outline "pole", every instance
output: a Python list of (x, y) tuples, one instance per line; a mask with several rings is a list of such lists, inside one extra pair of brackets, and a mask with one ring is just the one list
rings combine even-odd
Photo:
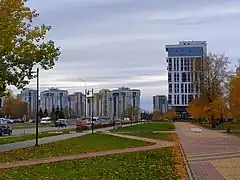
[(84, 117), (85, 121), (86, 120), (87, 114), (87, 90), (85, 85), (85, 102), (84, 107), (85, 105), (84, 110), (85, 108), (84, 112), (85, 110)]
[(38, 121), (39, 117), (38, 113), (39, 105), (39, 68), (37, 68), (37, 95), (36, 110), (36, 142), (35, 146), (38, 147), (39, 146), (38, 143)]
[(90, 119), (92, 119), (91, 124), (92, 133), (93, 135), (93, 130), (94, 126), (93, 121), (94, 114), (93, 113), (93, 109), (94, 105), (93, 107), (94, 100), (93, 87), (92, 89), (92, 109), (91, 107), (92, 111), (92, 115), (91, 113), (92, 118)]

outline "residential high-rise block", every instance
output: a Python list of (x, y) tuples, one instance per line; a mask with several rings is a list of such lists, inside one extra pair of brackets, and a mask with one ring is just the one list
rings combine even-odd
[(166, 45), (166, 49), (168, 56), (167, 55), (168, 71), (168, 103), (171, 107), (175, 108), (175, 111), (179, 113), (179, 116), (185, 116), (186, 108), (189, 102), (200, 95), (201, 75), (202, 70), (204, 61), (207, 55), (207, 45), (206, 41), (180, 41), (179, 44), (171, 45)]
[(167, 96), (163, 95), (155, 95), (157, 96), (153, 96), (153, 111), (156, 111), (160, 113), (161, 114), (162, 114), (166, 113), (168, 109), (168, 105)]
[(70, 117), (84, 118), (85, 114), (85, 106), (86, 100), (85, 95), (81, 92), (76, 92), (68, 96), (69, 108), (69, 113)]
[(65, 115), (68, 115), (68, 91), (66, 90), (61, 90), (57, 88), (51, 88), (47, 90), (41, 92), (40, 96), (41, 100), (41, 104), (40, 106), (42, 109), (43, 112), (46, 108), (48, 112), (50, 114), (52, 112), (52, 108), (56, 108), (63, 109), (65, 113)]
[(36, 112), (37, 108), (36, 110), (37, 101), (38, 99), (37, 90), (29, 89), (24, 89), (23, 92), (22, 90), (18, 96), (19, 99), (20, 97), (20, 100), (26, 102), (27, 104), (28, 116), (30, 117), (34, 117), (36, 116)]
[(134, 115), (137, 120), (138, 119), (140, 118), (140, 98), (141, 94), (140, 90), (136, 89), (131, 89), (127, 87), (122, 87), (115, 90), (108, 92), (109, 111), (109, 115), (110, 119), (116, 119), (123, 118), (128, 108), (131, 107), (138, 110), (136, 115), (135, 113)]

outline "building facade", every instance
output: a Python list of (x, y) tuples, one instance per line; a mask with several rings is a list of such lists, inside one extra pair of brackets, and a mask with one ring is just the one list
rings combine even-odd
[[(127, 113), (126, 110), (130, 107), (132, 107), (140, 110), (140, 98), (141, 94), (140, 90), (136, 89), (131, 89), (127, 87), (122, 87), (115, 90), (109, 91), (108, 94), (108, 104), (109, 118), (112, 119), (118, 119), (123, 117), (125, 112), (126, 113)], [(138, 111), (136, 115), (135, 115), (137, 119), (140, 118), (140, 111)]]
[[(105, 118), (109, 118), (108, 103), (108, 96), (109, 90), (107, 89), (103, 89), (98, 92), (99, 93), (94, 93), (93, 106), (93, 115), (96, 117)], [(90, 97), (88, 97), (87, 104), (87, 116), (89, 117), (91, 116), (92, 108), (92, 98)]]
[(17, 97), (22, 101), (26, 102), (27, 103), (27, 107), (28, 115), (29, 117), (33, 117), (36, 116), (37, 109), (36, 104), (37, 106), (37, 100), (39, 100), (38, 97), (37, 90), (29, 89), (24, 89), (24, 90), (20, 92), (20, 93)]
[(168, 105), (167, 96), (163, 95), (155, 95), (157, 96), (153, 96), (153, 111), (156, 111), (160, 113), (161, 114), (162, 114), (166, 113), (168, 109)]
[(167, 58), (168, 68), (167, 66), (168, 72), (168, 103), (171, 107), (175, 108), (175, 111), (180, 113), (181, 117), (186, 112), (186, 108), (188, 103), (189, 102), (200, 95), (200, 85), (201, 81), (200, 79), (204, 60), (207, 55), (207, 45), (206, 41), (180, 41), (179, 44), (173, 45), (166, 45)]
[(44, 112), (46, 108), (49, 114), (52, 112), (52, 108), (62, 108), (67, 115), (68, 115), (68, 91), (66, 90), (61, 90), (57, 88), (50, 88), (50, 89), (43, 91), (40, 93), (40, 97), (41, 101), (40, 106)]
[(85, 117), (85, 106), (86, 100), (85, 95), (81, 92), (76, 92), (68, 96), (69, 108), (69, 113), (70, 117), (74, 117), (81, 118)]

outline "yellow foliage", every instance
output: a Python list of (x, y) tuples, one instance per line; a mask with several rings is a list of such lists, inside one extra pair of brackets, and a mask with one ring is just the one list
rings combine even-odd
[(230, 111), (233, 117), (236, 118), (240, 117), (240, 76), (235, 76), (237, 77), (233, 77), (230, 83), (230, 85), (229, 98), (228, 96), (229, 101)]
[(203, 102), (200, 98), (199, 98), (192, 100), (188, 105), (188, 106), (187, 110), (190, 115), (193, 119), (199, 119), (204, 117), (204, 111), (205, 113), (204, 107), (205, 109), (205, 104)]

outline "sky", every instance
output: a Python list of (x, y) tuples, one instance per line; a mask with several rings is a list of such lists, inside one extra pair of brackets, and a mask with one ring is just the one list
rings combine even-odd
[[(104, 88), (112, 89), (122, 86), (126, 86), (132, 88), (139, 88), (141, 91), (141, 107), (147, 109), (152, 107), (152, 96), (158, 94), (163, 95), (167, 95), (167, 77), (165, 44), (176, 44), (180, 41), (185, 40), (203, 40), (207, 41), (208, 47), (208, 52), (219, 53), (225, 53), (234, 64), (239, 57), (239, 47), (240, 37), (239, 32), (240, 26), (239, 22), (240, 16), (240, 0), (234, 0), (140, 0), (29, 0), (28, 5), (38, 11), (41, 14), (35, 23), (51, 25), (52, 29), (47, 38), (55, 41), (56, 45), (61, 47), (61, 55), (54, 68), (49, 71), (41, 71), (40, 76), (40, 90), (44, 90), (52, 87), (57, 87), (63, 89), (68, 89), (70, 93), (78, 91), (84, 91), (84, 85), (83, 80), (86, 81), (87, 88), (94, 88), (94, 91)], [(32, 80), (28, 87), (35, 88), (36, 80)]]

